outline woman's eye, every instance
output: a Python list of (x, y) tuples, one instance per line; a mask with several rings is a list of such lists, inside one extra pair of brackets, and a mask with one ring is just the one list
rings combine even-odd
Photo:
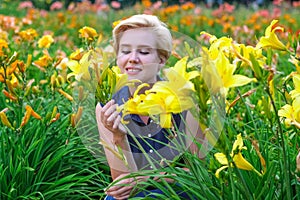
[(124, 50), (120, 51), (124, 54), (129, 54), (130, 52), (131, 51)]
[(149, 51), (140, 51), (140, 54), (145, 55), (149, 54)]

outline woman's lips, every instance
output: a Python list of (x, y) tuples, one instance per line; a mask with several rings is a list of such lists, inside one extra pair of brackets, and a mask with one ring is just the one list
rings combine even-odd
[(143, 71), (139, 68), (133, 67), (126, 67), (125, 69), (127, 74), (130, 75), (135, 75), (139, 73), (141, 71)]

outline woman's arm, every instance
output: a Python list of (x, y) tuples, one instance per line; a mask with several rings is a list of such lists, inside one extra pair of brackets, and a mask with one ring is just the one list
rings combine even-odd
[[(207, 144), (207, 142), (205, 136), (202, 131), (198, 121), (196, 120), (190, 111), (187, 112), (186, 121), (186, 126), (185, 130), (187, 135), (187, 144), (189, 145), (189, 149), (193, 154), (197, 154), (199, 158), (204, 158), (206, 154)], [(199, 149), (197, 143), (200, 144), (202, 144), (201, 149)]]
[(111, 170), (111, 174), (113, 179), (114, 180), (122, 174), (128, 173), (130, 172), (137, 171), (137, 169), (132, 153), (131, 154), (129, 143), (127, 139), (125, 127), (121, 124), (120, 120), (120, 116), (116, 109), (116, 105), (113, 100), (102, 107), (100, 104), (97, 104), (95, 112), (96, 112), (96, 116), (100, 140), (104, 148), (107, 160)]

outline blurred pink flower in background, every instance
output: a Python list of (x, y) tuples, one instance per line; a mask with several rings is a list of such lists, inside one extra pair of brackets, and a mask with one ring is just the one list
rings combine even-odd
[(264, 9), (259, 11), (258, 10), (258, 15), (264, 18), (266, 18), (270, 17), (270, 12), (268, 10)]
[(273, 14), (272, 18), (279, 18), (281, 16), (281, 12), (282, 13), (280, 8), (274, 8), (273, 10)]
[(300, 7), (300, 1), (294, 1), (292, 6), (295, 7)]
[(18, 9), (19, 9), (33, 8), (34, 7), (31, 1), (24, 1), (20, 3), (18, 7)]
[(197, 15), (199, 15), (201, 12), (202, 11), (200, 7), (197, 6), (194, 10), (194, 14)]
[(46, 10), (42, 10), (41, 9), (40, 14), (42, 17), (47, 17), (48, 13)]
[(55, 1), (52, 5), (51, 3), (50, 9), (51, 11), (55, 10), (59, 10), (63, 8), (63, 3), (59, 1)]
[(235, 6), (228, 3), (225, 3), (220, 6), (224, 11), (225, 11), (229, 13), (231, 13), (235, 10)]
[(227, 3), (223, 3), (225, 4), (220, 5), (218, 9), (217, 9), (212, 12), (213, 17), (214, 15), (215, 17), (224, 15), (226, 13), (232, 13), (234, 11), (235, 7), (234, 5), (231, 5)]
[(278, 6), (282, 4), (284, 0), (273, 0), (273, 5), (277, 5)]
[(111, 4), (112, 7), (116, 9), (118, 9), (122, 6), (121, 5), (120, 3), (116, 1), (112, 1)]

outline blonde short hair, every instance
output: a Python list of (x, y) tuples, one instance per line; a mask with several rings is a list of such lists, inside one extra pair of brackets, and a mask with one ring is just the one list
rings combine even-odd
[(119, 43), (122, 33), (123, 33), (128, 30), (139, 28), (145, 28), (153, 30), (153, 34), (156, 34), (157, 43), (156, 43), (159, 56), (163, 56), (167, 60), (171, 54), (172, 48), (172, 37), (170, 32), (166, 24), (160, 21), (156, 16), (143, 14), (137, 14), (139, 15), (134, 15), (127, 19), (123, 20), (118, 24), (117, 24), (113, 30), (113, 44), (115, 52), (118, 54), (119, 47)]

